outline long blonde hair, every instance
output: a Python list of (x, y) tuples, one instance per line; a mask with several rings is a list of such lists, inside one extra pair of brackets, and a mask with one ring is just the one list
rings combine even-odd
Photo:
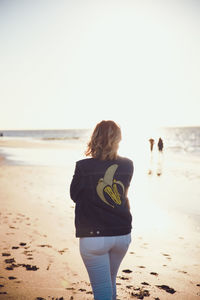
[(93, 132), (85, 153), (86, 156), (91, 156), (94, 158), (102, 160), (113, 160), (117, 158), (117, 152), (119, 143), (121, 139), (121, 130), (119, 126), (113, 121), (110, 120), (106, 121), (104, 120), (99, 123), (96, 126)]

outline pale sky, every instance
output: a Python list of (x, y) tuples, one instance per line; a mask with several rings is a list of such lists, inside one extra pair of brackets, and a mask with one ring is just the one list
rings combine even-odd
[(136, 128), (147, 128), (157, 126), (189, 126), (200, 125), (200, 2), (196, 0), (181, 1), (171, 0), (53, 0), (0, 0), (0, 129), (90, 128), (103, 119), (113, 119), (122, 126), (132, 126)]

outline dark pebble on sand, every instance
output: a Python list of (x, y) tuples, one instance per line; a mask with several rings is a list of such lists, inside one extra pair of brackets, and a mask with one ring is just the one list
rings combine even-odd
[(138, 298), (136, 299), (144, 299), (144, 297), (149, 297), (150, 295), (149, 291), (147, 290), (140, 290), (139, 293), (133, 293), (132, 291), (131, 296)]
[(143, 282), (140, 284), (145, 285), (150, 285), (150, 284), (146, 282)]
[(13, 246), (12, 249), (19, 249), (19, 247), (17, 246)]
[(9, 270), (13, 270), (14, 268), (12, 265), (10, 266), (8, 266), (4, 269)]
[(19, 245), (22, 246), (26, 246), (26, 243), (21, 242)]
[(131, 285), (127, 285), (126, 288), (130, 289), (134, 286)]
[(176, 291), (172, 288), (168, 287), (170, 286), (164, 285), (157, 285), (158, 288), (162, 289), (171, 294), (174, 294)]
[(15, 261), (15, 259), (13, 258), (9, 259), (5, 259), (5, 263), (14, 263)]
[(16, 277), (12, 276), (8, 277), (9, 281), (10, 280), (18, 279)]
[[(57, 298), (58, 297), (54, 298), (54, 297), (50, 299), (52, 300), (64, 300), (64, 298), (63, 297)], [(41, 297), (35, 299), (38, 300), (38, 299), (41, 300), (46, 300), (43, 298), (39, 298)], [(49, 297), (50, 297), (50, 296), (49, 295)], [(71, 298), (70, 297), (70, 299), (71, 299)]]
[(127, 273), (132, 273), (132, 271), (128, 269), (124, 269), (126, 270), (122, 270), (122, 272)]
[(52, 246), (47, 244), (41, 244), (43, 245), (38, 245), (38, 247), (42, 247), (45, 248), (43, 247), (52, 248)]
[(128, 280), (129, 278), (128, 277), (120, 276), (119, 278), (123, 280)]
[(37, 271), (39, 268), (36, 266), (32, 266), (28, 264), (23, 264), (21, 265), (27, 269), (25, 270), (32, 271)]
[(155, 298), (153, 299), (155, 300), (159, 300), (161, 299), (157, 297)]
[(62, 254), (61, 255), (67, 251), (69, 249), (67, 248), (66, 248), (62, 250), (58, 250), (58, 253)]
[(200, 287), (200, 284), (197, 284), (198, 287)]
[(45, 298), (39, 297), (37, 297), (36, 300), (45, 300)]
[(7, 256), (7, 257), (12, 255), (9, 253), (2, 253), (2, 256)]
[(154, 272), (150, 272), (151, 275), (158, 276), (158, 273)]
[(82, 292), (86, 291), (86, 289), (79, 288), (81, 289), (78, 290)]

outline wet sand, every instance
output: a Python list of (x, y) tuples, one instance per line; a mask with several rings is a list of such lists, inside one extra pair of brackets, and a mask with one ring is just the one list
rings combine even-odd
[[(69, 196), (69, 186), (73, 172), (74, 161), (67, 167), (15, 165), (7, 162), (2, 158), (0, 162), (0, 237), (0, 299), (15, 299), (19, 300), (46, 299), (71, 299), (93, 299), (91, 288), (86, 270), (80, 257), (78, 247), (78, 241), (75, 237), (74, 222), (74, 205)], [(162, 188), (156, 195), (154, 187), (158, 188), (158, 182), (152, 182), (146, 177), (145, 185), (149, 192), (152, 188), (151, 196), (155, 200), (151, 206), (155, 204), (154, 215), (149, 212), (149, 201), (137, 202), (132, 206), (133, 220), (133, 227), (132, 242), (128, 252), (120, 268), (117, 281), (118, 299), (159, 299), (163, 300), (174, 299), (186, 300), (200, 299), (200, 235), (182, 215), (175, 214), (170, 211), (165, 211), (156, 204), (159, 199), (154, 198), (162, 194)], [(162, 187), (174, 179), (166, 176), (162, 178)], [(12, 142), (12, 147), (26, 147), (19, 142)], [(9, 147), (9, 142), (5, 142), (0, 147)], [(139, 197), (140, 189), (132, 196)], [(45, 147), (53, 147), (47, 143)], [(27, 147), (32, 147), (30, 142)]]

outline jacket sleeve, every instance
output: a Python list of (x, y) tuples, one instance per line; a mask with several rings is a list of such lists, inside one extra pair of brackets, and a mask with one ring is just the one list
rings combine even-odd
[(83, 175), (82, 177), (80, 168), (76, 162), (76, 164), (75, 171), (71, 182), (70, 189), (70, 196), (73, 201), (76, 202), (79, 194), (80, 194), (82, 187)]

